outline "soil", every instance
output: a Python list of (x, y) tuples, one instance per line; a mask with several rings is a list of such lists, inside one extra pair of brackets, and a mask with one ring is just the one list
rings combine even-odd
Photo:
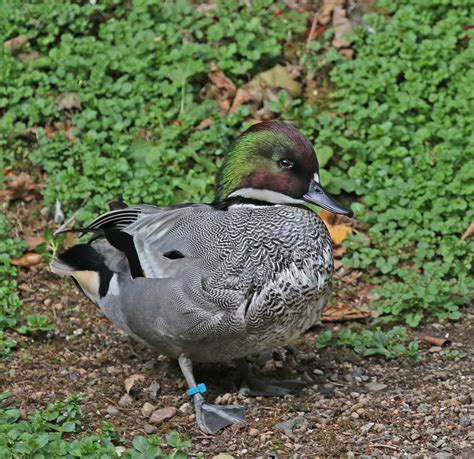
[[(12, 335), (19, 345), (3, 372), (2, 390), (12, 391), (11, 404), (21, 408), (24, 416), (57, 400), (63, 400), (73, 391), (82, 395), (84, 416), (82, 427), (84, 434), (98, 432), (104, 420), (110, 420), (119, 436), (131, 440), (135, 435), (164, 434), (173, 429), (192, 437), (192, 455), (202, 453), (206, 458), (225, 452), (235, 457), (337, 456), (342, 455), (391, 456), (424, 455), (441, 458), (474, 456), (474, 352), (473, 347), (474, 329), (472, 311), (464, 310), (463, 319), (454, 323), (432, 323), (410, 333), (414, 336), (427, 335), (449, 339), (448, 349), (460, 351), (464, 357), (458, 360), (444, 356), (440, 347), (421, 343), (421, 363), (405, 359), (391, 360), (363, 358), (351, 351), (332, 347), (317, 353), (314, 341), (319, 333), (341, 325), (330, 324), (314, 327), (292, 345), (252, 358), (256, 371), (276, 377), (297, 376), (309, 384), (298, 395), (281, 398), (248, 398), (239, 394), (239, 382), (234, 364), (196, 365), (196, 379), (208, 386), (207, 400), (245, 405), (248, 425), (235, 425), (213, 436), (204, 434), (197, 429), (190, 399), (185, 393), (185, 382), (175, 362), (154, 354), (131, 340), (104, 317), (98, 308), (78, 293), (72, 282), (53, 276), (43, 262), (39, 267), (20, 271), (18, 283), (25, 313), (47, 313), (56, 327), (51, 333), (35, 336)], [(43, 227), (38, 207), (18, 205), (11, 216), (19, 236), (39, 234)], [(175, 407), (178, 412), (170, 419), (153, 425), (141, 411), (146, 401), (155, 408)], [(125, 397), (125, 381), (133, 375), (141, 375), (130, 390), (130, 397)], [(156, 382), (160, 387), (157, 397), (150, 393), (150, 386)]]

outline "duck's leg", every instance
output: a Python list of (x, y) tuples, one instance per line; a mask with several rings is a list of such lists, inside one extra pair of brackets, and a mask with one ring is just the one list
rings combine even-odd
[(212, 434), (223, 428), (231, 425), (236, 422), (246, 423), (245, 415), (245, 411), (243, 407), (238, 405), (233, 405), (223, 406), (206, 403), (202, 394), (205, 390), (205, 386), (202, 384), (197, 385), (194, 378), (192, 368), (192, 362), (188, 357), (181, 355), (178, 360), (182, 372), (189, 387), (189, 393), (193, 396), (196, 414), (197, 423), (203, 432)]
[(306, 385), (304, 382), (297, 380), (290, 380), (266, 379), (255, 375), (252, 371), (249, 365), (245, 359), (239, 359), (237, 362), (237, 367), (242, 379), (242, 385), (240, 391), (243, 395), (260, 396), (283, 396), (294, 393), (302, 389)]

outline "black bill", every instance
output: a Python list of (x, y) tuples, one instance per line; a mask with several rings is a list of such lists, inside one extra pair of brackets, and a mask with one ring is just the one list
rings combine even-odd
[(352, 210), (348, 209), (344, 207), (331, 197), (323, 188), (320, 184), (313, 180), (312, 180), (310, 184), (308, 192), (303, 196), (303, 200), (316, 205), (330, 211), (334, 213), (345, 215), (351, 217), (353, 214)]

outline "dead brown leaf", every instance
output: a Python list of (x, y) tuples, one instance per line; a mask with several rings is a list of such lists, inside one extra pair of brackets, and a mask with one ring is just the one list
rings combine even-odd
[(290, 97), (297, 97), (301, 95), (302, 90), (302, 86), (296, 79), (298, 75), (291, 71), (289, 67), (285, 67), (281, 65), (278, 65), (266, 71), (259, 73), (249, 82), (239, 88), (231, 107), (230, 112), (234, 112), (243, 104), (251, 101), (260, 107), (266, 100), (276, 100), (278, 91), (282, 89), (287, 91)]
[(350, 42), (345, 38), (345, 35), (352, 30), (352, 24), (346, 14), (346, 10), (340, 5), (334, 8), (333, 15), (333, 26), (335, 30), (334, 38), (332, 44), (336, 48), (342, 48), (350, 46)]
[(59, 95), (56, 99), (56, 103), (60, 111), (76, 109), (81, 110), (82, 108), (81, 102), (79, 97), (76, 93), (69, 92)]
[(136, 383), (140, 381), (144, 381), (145, 380), (145, 376), (141, 374), (134, 374), (127, 378), (126, 378), (124, 383), (125, 389), (127, 394), (130, 394), (130, 392)]
[(20, 53), (18, 54), (18, 58), (23, 62), (35, 60), (39, 59), (40, 55), (37, 51), (31, 51), (33, 52), (25, 53)]
[(211, 125), (213, 120), (212, 117), (208, 117), (200, 122), (195, 128), (195, 130), (199, 131), (207, 129)]
[(15, 200), (22, 200), (26, 202), (30, 202), (37, 198), (40, 195), (38, 186), (27, 173), (22, 172), (18, 176), (13, 173), (8, 173), (6, 176), (6, 185), (4, 190), (0, 190), (0, 201), (9, 202)]
[(26, 236), (23, 238), (26, 243), (27, 250), (32, 251), (34, 251), (37, 246), (47, 241), (42, 237), (34, 236)]
[(318, 22), (324, 25), (328, 24), (330, 21), (334, 10), (338, 7), (342, 7), (344, 0), (324, 0), (318, 13)]
[(333, 254), (334, 258), (342, 258), (347, 250), (347, 247), (340, 245), (335, 248), (334, 247)]
[(352, 228), (349, 226), (343, 224), (339, 224), (337, 225), (328, 225), (328, 229), (332, 240), (335, 244), (339, 244), (343, 242), (347, 237), (348, 235), (352, 233)]
[(338, 223), (337, 218), (338, 220), (338, 215), (334, 213), (324, 209), (319, 213), (320, 218), (327, 224), (332, 225), (334, 225)]
[(322, 218), (326, 225), (330, 234), (332, 240), (335, 244), (339, 244), (345, 240), (349, 234), (353, 231), (352, 227), (347, 225), (343, 223), (345, 217), (333, 213), (323, 209), (319, 215)]
[(321, 320), (327, 322), (342, 321), (364, 319), (370, 316), (370, 312), (366, 311), (362, 311), (350, 305), (341, 302), (337, 302), (339, 303), (329, 305), (324, 308), (321, 316)]
[(217, 102), (219, 112), (221, 116), (226, 115), (229, 111), (233, 100), (236, 94), (236, 86), (217, 66), (213, 65), (210, 72), (207, 74), (211, 82), (211, 90)]
[(21, 51), (24, 46), (28, 41), (28, 37), (23, 35), (21, 35), (13, 38), (4, 42), (4, 47), (9, 50), (14, 54), (16, 54), (20, 51)]
[(466, 240), (472, 236), (474, 235), (474, 222), (472, 222), (464, 233), (461, 238), (462, 241)]
[(339, 50), (339, 54), (350, 60), (351, 60), (354, 58), (355, 52), (353, 49), (348, 48), (344, 48)]
[(43, 257), (39, 254), (31, 252), (28, 252), (21, 257), (17, 259), (12, 259), (11, 258), (10, 263), (15, 266), (30, 268), (37, 265), (41, 263)]
[(420, 339), (424, 342), (437, 347), (442, 347), (450, 344), (451, 342), (449, 339), (445, 338), (440, 338), (427, 335), (423, 335)]

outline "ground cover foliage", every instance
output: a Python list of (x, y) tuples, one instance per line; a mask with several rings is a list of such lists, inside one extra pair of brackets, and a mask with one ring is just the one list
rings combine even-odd
[[(473, 239), (460, 240), (474, 218), (473, 201), (474, 47), (472, 21), (474, 10), (469, 1), (383, 1), (351, 38), (356, 55), (349, 60), (330, 46), (333, 32), (329, 30), (307, 47), (305, 40), (309, 14), (286, 7), (275, 14), (275, 2), (262, 0), (249, 3), (219, 2), (216, 9), (200, 9), (184, 1), (162, 3), (151, 1), (68, 4), (7, 2), (0, 16), (1, 43), (21, 35), (29, 38), (20, 48), (0, 46), (0, 173), (34, 167), (48, 175), (42, 192), (46, 205), (53, 208), (58, 198), (68, 217), (79, 208), (75, 222), (83, 223), (105, 208), (107, 201), (121, 195), (127, 203), (151, 202), (165, 205), (178, 202), (212, 200), (214, 177), (224, 151), (253, 114), (246, 104), (222, 117), (214, 99), (202, 91), (213, 63), (239, 87), (258, 73), (283, 62), (301, 66), (301, 79), (319, 74), (330, 95), (323, 103), (304, 94), (294, 98), (283, 90), (269, 105), (267, 114), (294, 122), (313, 142), (324, 167), (321, 177), (328, 190), (354, 202), (353, 209), (365, 228), (347, 239), (345, 265), (363, 271), (366, 282), (377, 285), (372, 306), (381, 313), (378, 322), (403, 322), (414, 327), (427, 318), (457, 320), (460, 316), (460, 306), (470, 301)], [(69, 444), (62, 437), (73, 431), (50, 426), (65, 424), (56, 418), (32, 428), (43, 415), (18, 423), (17, 411), (5, 410), (0, 413), (6, 424), (6, 448), (31, 448), (12, 451), (19, 457), (47, 453), (54, 443), (66, 455), (109, 454), (117, 440), (108, 431), (81, 444)], [(23, 241), (8, 237), (10, 226), (3, 214), (0, 219), (0, 353), (6, 358), (16, 343), (6, 329), (33, 334), (49, 329), (42, 316), (20, 317), (21, 300), (16, 292), (15, 268), (8, 262), (22, 253)], [(406, 333), (398, 327), (385, 333), (378, 329), (355, 333), (344, 329), (336, 338), (322, 334), (317, 346), (332, 344), (351, 348), (364, 355), (418, 357), (415, 343), (406, 344)], [(139, 438), (134, 449), (159, 448), (159, 438), (145, 444)]]

